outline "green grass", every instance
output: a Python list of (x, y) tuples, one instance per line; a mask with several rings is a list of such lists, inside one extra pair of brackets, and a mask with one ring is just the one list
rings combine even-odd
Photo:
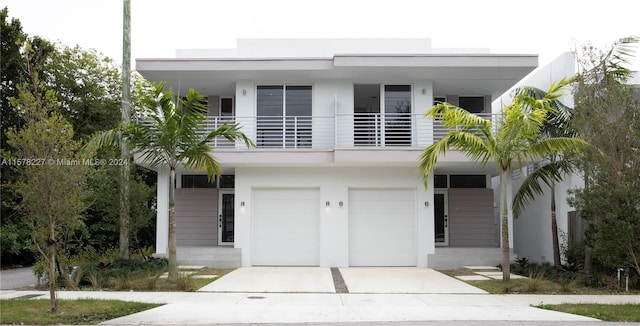
[(95, 300), (91, 299), (67, 300), (58, 300), (58, 312), (54, 314), (50, 312), (50, 301), (47, 299), (30, 300), (24, 299), (10, 299), (6, 300), (0, 300), (0, 324), (11, 324), (48, 325), (57, 324), (80, 325), (97, 324), (105, 321), (139, 312), (160, 306), (160, 304), (154, 304), (133, 302), (129, 302), (114, 300)]
[(545, 309), (552, 310), (574, 314), (590, 317), (605, 321), (628, 322), (640, 322), (640, 304), (625, 304), (615, 305), (593, 304), (562, 304), (558, 305), (542, 305), (537, 307)]
[(573, 294), (594, 295), (617, 294), (626, 295), (624, 294), (634, 295), (638, 292), (625, 292), (613, 291), (609, 289), (601, 289), (582, 286), (575, 282), (557, 283), (543, 278), (535, 277), (526, 279), (513, 279), (506, 283), (501, 280), (466, 281), (467, 283), (493, 294)]

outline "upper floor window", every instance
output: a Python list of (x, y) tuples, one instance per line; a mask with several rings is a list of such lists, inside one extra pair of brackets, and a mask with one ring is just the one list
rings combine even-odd
[(312, 86), (290, 85), (259, 85), (257, 89), (257, 147), (311, 147)]
[(485, 98), (482, 96), (459, 96), (459, 107), (463, 108), (471, 113), (481, 113), (485, 112)]
[(411, 146), (412, 120), (411, 112), (412, 94), (412, 85), (390, 85), (370, 84), (354, 84), (354, 145), (359, 146)]

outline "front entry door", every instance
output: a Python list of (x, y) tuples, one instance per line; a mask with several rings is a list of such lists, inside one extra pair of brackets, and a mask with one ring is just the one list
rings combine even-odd
[(435, 241), (436, 246), (449, 246), (449, 237), (448, 226), (449, 222), (448, 217), (448, 200), (446, 191), (434, 191), (434, 219)]
[(234, 193), (231, 191), (220, 191), (219, 196), (219, 203), (218, 230), (218, 245), (233, 245), (234, 241)]

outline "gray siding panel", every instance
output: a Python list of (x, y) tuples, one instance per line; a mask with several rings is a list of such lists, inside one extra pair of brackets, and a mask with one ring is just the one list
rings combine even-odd
[(449, 210), (449, 224), (450, 246), (455, 247), (494, 247), (494, 230), (495, 228), (493, 215), (494, 211), (493, 204), (493, 189), (478, 189), (452, 188), (448, 190)]
[(177, 227), (176, 234), (176, 238), (178, 246), (218, 246), (218, 228), (217, 224), (218, 206), (218, 189), (188, 188), (190, 189), (176, 189), (176, 221)]

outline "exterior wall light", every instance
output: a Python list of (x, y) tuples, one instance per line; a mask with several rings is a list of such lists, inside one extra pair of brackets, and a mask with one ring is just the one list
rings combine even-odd
[(243, 201), (241, 201), (240, 206), (243, 207), (245, 206), (245, 202)]
[(330, 207), (330, 202), (328, 201), (326, 201), (325, 204), (326, 207)]
[(428, 207), (429, 206), (429, 202), (427, 201), (424, 202), (425, 207)]
[(343, 207), (343, 203), (344, 205), (343, 201), (339, 201), (339, 206), (342, 207)]

